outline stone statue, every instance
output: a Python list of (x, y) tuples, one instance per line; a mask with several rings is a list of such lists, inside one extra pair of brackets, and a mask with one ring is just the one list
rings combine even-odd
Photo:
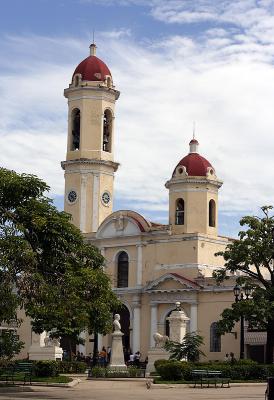
[(119, 314), (115, 314), (114, 317), (113, 323), (114, 329), (115, 332), (119, 332), (117, 331), (121, 332), (121, 326), (119, 320), (120, 322), (120, 316)]
[(164, 346), (169, 339), (168, 336), (164, 335), (162, 335), (159, 333), (154, 333), (153, 336), (155, 343), (155, 347), (164, 347)]
[(46, 347), (53, 347), (55, 346), (60, 347), (60, 339), (58, 338), (51, 338), (50, 336), (46, 336), (44, 339), (45, 348)]

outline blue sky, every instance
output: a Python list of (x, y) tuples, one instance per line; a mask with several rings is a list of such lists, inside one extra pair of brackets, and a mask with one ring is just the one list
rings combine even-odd
[(99, 57), (106, 62), (111, 70), (116, 86), (122, 93), (117, 105), (116, 124), (116, 160), (122, 163), (115, 180), (115, 208), (131, 208), (156, 221), (167, 222), (168, 194), (164, 186), (178, 161), (188, 152), (188, 143), (192, 134), (192, 123), (196, 121), (196, 135), (200, 142), (200, 153), (212, 163), (224, 184), (220, 192), (220, 234), (235, 236), (239, 227), (237, 222), (242, 215), (257, 213), (260, 205), (273, 204), (274, 190), (273, 146), (274, 119), (273, 115), (274, 93), (274, 0), (218, 0), (62, 0), (11, 0), (1, 4), (0, 23), (0, 103), (2, 114), (0, 121), (0, 144), (2, 165), (23, 172), (35, 173), (47, 181), (52, 188), (51, 195), (61, 208), (64, 183), (60, 162), (65, 156), (67, 120), (67, 107), (62, 91), (69, 84), (73, 70), (87, 54), (94, 29)]

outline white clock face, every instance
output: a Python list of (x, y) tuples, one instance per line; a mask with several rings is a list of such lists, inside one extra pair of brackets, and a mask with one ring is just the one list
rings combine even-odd
[(74, 190), (72, 190), (68, 193), (67, 198), (68, 202), (71, 203), (75, 203), (75, 202), (77, 199), (77, 192)]
[(105, 191), (102, 195), (102, 201), (105, 206), (108, 206), (110, 204), (111, 198), (110, 193), (109, 193)]

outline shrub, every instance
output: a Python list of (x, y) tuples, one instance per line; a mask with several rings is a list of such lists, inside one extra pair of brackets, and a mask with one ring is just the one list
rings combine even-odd
[(255, 361), (250, 359), (240, 359), (236, 361), (236, 365), (258, 365), (258, 362)]
[(205, 363), (195, 363), (194, 369), (201, 369), (218, 370), (222, 372), (222, 376), (230, 378), (233, 380), (263, 380), (267, 378), (268, 372), (268, 366), (259, 364), (251, 360), (239, 360), (235, 364), (231, 364), (228, 362), (223, 362), (215, 363), (217, 362)]
[(106, 368), (96, 366), (91, 369), (91, 377), (99, 378), (100, 377), (105, 377), (106, 375)]
[(158, 365), (163, 364), (171, 362), (170, 361), (166, 359), (159, 359), (155, 361), (154, 364), (155, 369), (157, 370)]
[(268, 376), (273, 377), (274, 375), (274, 364), (270, 364), (272, 365), (266, 365), (267, 370), (268, 374)]
[(118, 369), (110, 368), (106, 368), (106, 377), (113, 378), (119, 378), (128, 377), (129, 375), (129, 370), (127, 368), (123, 369), (117, 368)]
[(181, 380), (183, 377), (183, 367), (181, 362), (179, 361), (170, 361), (166, 363), (158, 364), (158, 365), (156, 369), (159, 374), (163, 380)]
[(127, 370), (128, 370), (128, 373), (130, 377), (137, 377), (139, 373), (139, 369), (137, 367), (133, 366), (129, 366)]
[(61, 373), (85, 373), (87, 366), (85, 362), (73, 361), (72, 362), (68, 361), (58, 361), (58, 372)]
[(241, 361), (234, 364), (226, 363), (222, 362), (194, 363), (174, 361), (168, 361), (166, 359), (164, 363), (157, 363), (156, 371), (157, 371), (163, 380), (169, 380), (173, 381), (183, 379), (187, 381), (192, 380), (192, 376), (191, 371), (194, 369), (213, 370), (217, 370), (221, 371), (223, 377), (227, 377), (233, 380), (265, 380), (269, 376), (274, 376), (274, 365), (262, 365), (252, 361)]
[(35, 376), (40, 377), (54, 377), (59, 375), (58, 368), (58, 362), (56, 361), (38, 361), (34, 362), (34, 372)]

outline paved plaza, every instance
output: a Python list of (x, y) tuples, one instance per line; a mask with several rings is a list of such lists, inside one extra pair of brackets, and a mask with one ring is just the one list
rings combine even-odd
[(191, 400), (224, 400), (228, 399), (233, 400), (263, 400), (266, 385), (238, 386), (233, 386), (230, 388), (190, 388), (185, 386), (173, 387), (153, 387), (148, 390), (145, 385), (144, 381), (137, 382), (113, 381), (83, 381), (73, 388), (35, 387), (30, 387), (0, 388), (0, 400), (7, 400), (16, 399), (20, 400), (29, 399), (42, 400), (46, 399), (53, 400), (74, 399), (85, 400), (141, 400), (156, 400), (180, 400), (184, 399)]

